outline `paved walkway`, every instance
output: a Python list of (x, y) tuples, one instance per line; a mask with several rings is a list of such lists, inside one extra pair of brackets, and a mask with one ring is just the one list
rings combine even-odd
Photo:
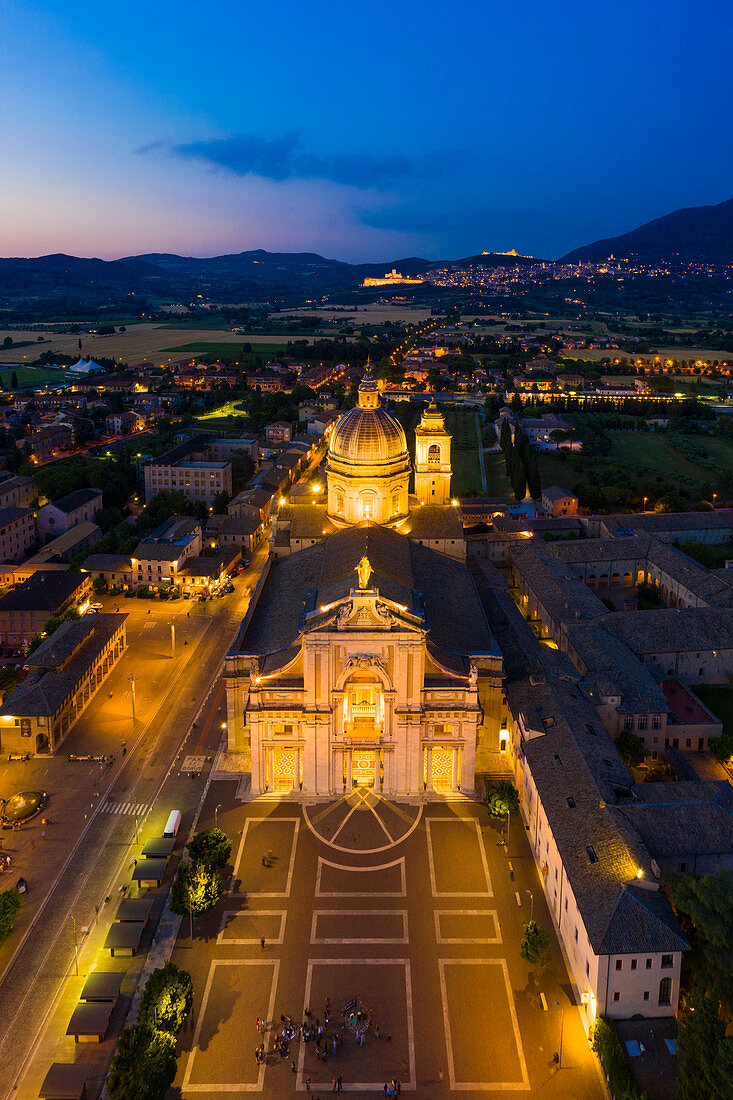
[[(403, 1092), (430, 1099), (455, 1092), (472, 1099), (495, 1091), (542, 1095), (553, 1100), (599, 1100), (603, 1095), (577, 1010), (569, 1000), (569, 984), (558, 947), (540, 985), (550, 1009), (545, 1012), (530, 971), (518, 954), (522, 923), (529, 916), (526, 889), (534, 889), (535, 918), (552, 929), (524, 834), (516, 830), (511, 857), (515, 880), (484, 808), (466, 800), (418, 806), (389, 802), (367, 789), (357, 789), (350, 797), (307, 807), (281, 799), (239, 803), (234, 779), (213, 782), (200, 821), (205, 826), (219, 803), (219, 823), (235, 840), (230, 891), (218, 908), (194, 926), (192, 942), (184, 920), (173, 959), (193, 973), (195, 993), (193, 1023), (183, 1031), (177, 1084), (184, 1098), (246, 1092), (274, 1098), (309, 1091), (323, 1098), (338, 1077), (353, 1096), (383, 1094), (384, 1084), (397, 1078)], [(318, 1055), (315, 1041), (293, 1042), (283, 1058), (273, 1043), (288, 1016), (297, 1024), (309, 1019), (325, 1024), (327, 1006), (331, 1013)], [(357, 997), (371, 1015), (363, 1046), (358, 1043), (343, 1010)], [(563, 1027), (563, 1069), (552, 1065)], [(265, 1063), (255, 1061), (255, 1047), (265, 1042)], [(254, 1028), (257, 1017), (269, 1021), (263, 1037)], [(271, 866), (263, 866), (264, 854), (272, 853)]]

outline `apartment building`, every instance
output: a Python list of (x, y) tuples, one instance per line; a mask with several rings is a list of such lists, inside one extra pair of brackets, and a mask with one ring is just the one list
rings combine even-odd
[(0, 508), (0, 563), (17, 563), (23, 561), (38, 541), (38, 534), (36, 522), (36, 516), (33, 508), (15, 507)]

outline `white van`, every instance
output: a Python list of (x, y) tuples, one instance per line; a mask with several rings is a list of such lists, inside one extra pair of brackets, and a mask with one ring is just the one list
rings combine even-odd
[(169, 815), (163, 833), (163, 838), (175, 838), (178, 832), (181, 822), (182, 816), (180, 810), (172, 810)]

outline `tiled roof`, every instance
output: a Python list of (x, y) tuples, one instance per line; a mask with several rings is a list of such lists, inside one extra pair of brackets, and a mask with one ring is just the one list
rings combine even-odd
[(46, 612), (50, 616), (77, 594), (84, 583), (88, 583), (88, 578), (81, 574), (68, 571), (48, 570), (37, 570), (33, 575), (0, 598), (0, 612), (15, 611), (33, 611)]
[(600, 621), (603, 627), (625, 643), (636, 654), (670, 653), (681, 651), (709, 651), (733, 648), (733, 611), (726, 608), (692, 608), (678, 609), (665, 608), (656, 610), (636, 611), (607, 615)]
[(93, 488), (82, 488), (67, 495), (51, 503), (51, 507), (68, 514), (85, 504), (98, 500), (101, 507), (102, 490)]
[(665, 695), (650, 669), (619, 639), (596, 624), (587, 623), (568, 626), (566, 633), (569, 652), (576, 654), (584, 668), (584, 674), (600, 681), (608, 681), (617, 689), (621, 699), (619, 713), (638, 714), (667, 713), (669, 708)]
[(64, 701), (80, 682), (91, 664), (104, 650), (125, 619), (127, 615), (100, 614), (86, 617), (76, 622), (67, 622), (34, 652), (30, 660), (31, 673), (6, 700), (0, 709), (0, 714), (21, 717), (41, 715), (49, 717), (55, 714)]
[(602, 602), (569, 566), (545, 553), (537, 546), (532, 544), (518, 546), (512, 553), (512, 569), (521, 576), (554, 624), (581, 619), (594, 619), (604, 614), (608, 610)]
[[(364, 554), (373, 566), (370, 587), (379, 589), (381, 595), (407, 608), (412, 614), (426, 618), (432, 642), (449, 653), (498, 655), (498, 649), (492, 637), (468, 569), (463, 563), (427, 548), (389, 529), (376, 526), (346, 528), (296, 553), (274, 561), (249, 625), (236, 644), (236, 652), (263, 654), (293, 645), (300, 636), (304, 608), (330, 604), (349, 595), (351, 589), (356, 587), (355, 566)], [(462, 625), (459, 633), (455, 628), (456, 622)]]
[(690, 781), (684, 782), (638, 784), (634, 789), (635, 799), (621, 801), (613, 810), (614, 815), (623, 816), (636, 830), (653, 857), (663, 859), (675, 856), (706, 855), (733, 851), (733, 788), (727, 781), (713, 782)]

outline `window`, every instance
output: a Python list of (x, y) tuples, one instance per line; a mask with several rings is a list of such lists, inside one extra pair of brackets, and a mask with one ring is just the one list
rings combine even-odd
[(621, 959), (617, 959), (615, 963), (615, 967), (616, 971), (621, 971), (622, 969), (622, 961)]
[(652, 718), (652, 730), (660, 730), (662, 727), (662, 723), (661, 716), (655, 714)]
[(614, 1002), (619, 1002), (620, 1000), (620, 994), (619, 992), (615, 992), (613, 998)]
[(633, 731), (633, 716), (625, 716), (623, 726), (624, 731)]
[(558, 754), (554, 754), (554, 757), (553, 757), (555, 764), (560, 765), (562, 764), (561, 758)]
[(392, 495), (392, 515), (399, 513), (399, 494), (396, 493)]
[(586, 960), (586, 967), (585, 965), (586, 972), (586, 976), (589, 976), (590, 967), (589, 966), (589, 962), (590, 961)]
[(637, 969), (637, 959), (632, 959), (631, 962), (631, 970), (634, 971)]
[(592, 845), (585, 848), (586, 853), (589, 863), (593, 864), (598, 863), (598, 857), (596, 852)]
[(644, 1001), (648, 1001), (649, 999), (649, 991), (644, 991), (643, 996)]
[(672, 981), (670, 977), (665, 977), (660, 981), (658, 1003), (660, 1005), (670, 1005), (671, 1001)]
[(663, 954), (661, 961), (661, 968), (673, 968), (673, 954)]
[(638, 722), (637, 726), (638, 730), (646, 730), (648, 727), (648, 715), (640, 715), (638, 718)]
[(575, 808), (576, 804), (574, 799), (571, 795), (566, 798), (567, 807), (570, 809)]
[(578, 941), (578, 930), (577, 925), (574, 930), (574, 935), (575, 943), (579, 942)]
[(428, 448), (427, 457), (428, 465), (439, 465), (441, 460), (440, 453), (440, 448), (437, 444), (433, 444)]
[(648, 970), (652, 968), (652, 959), (647, 957), (646, 962), (646, 969)]

